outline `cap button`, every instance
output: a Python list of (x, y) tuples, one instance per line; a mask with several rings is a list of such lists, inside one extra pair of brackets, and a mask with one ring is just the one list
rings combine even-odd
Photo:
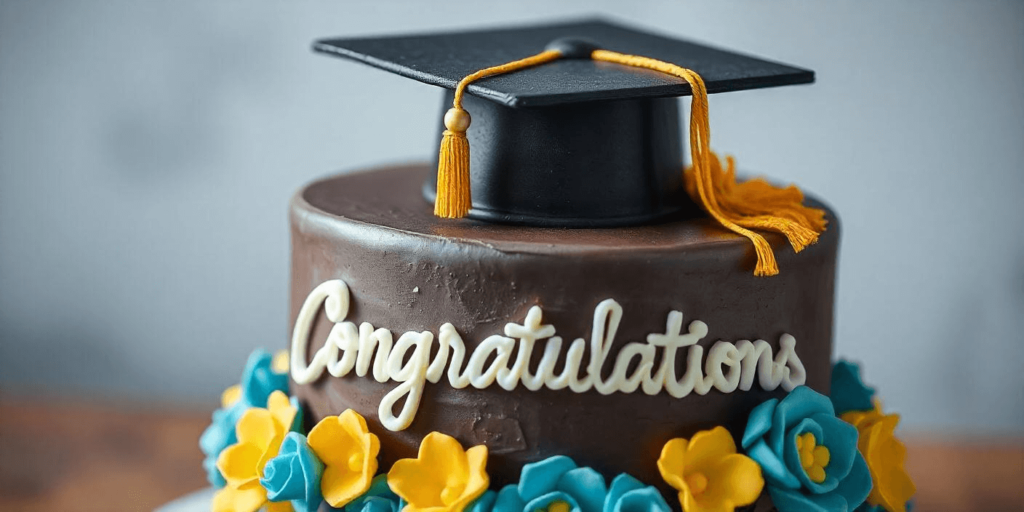
[(545, 50), (556, 50), (560, 52), (563, 58), (572, 59), (589, 59), (594, 50), (600, 49), (600, 46), (588, 39), (576, 37), (566, 37), (554, 40), (546, 46)]

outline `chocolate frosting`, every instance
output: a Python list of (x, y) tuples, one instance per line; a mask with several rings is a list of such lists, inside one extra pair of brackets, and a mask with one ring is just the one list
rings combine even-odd
[[(828, 212), (829, 227), (816, 244), (795, 255), (783, 237), (769, 234), (782, 274), (769, 278), (753, 276), (754, 256), (750, 242), (703, 217), (679, 218), (651, 225), (598, 229), (539, 228), (436, 218), (421, 194), (421, 185), (431, 170), (424, 164), (330, 177), (307, 186), (293, 197), (290, 210), (292, 242), (291, 311), (292, 323), (310, 290), (326, 280), (343, 278), (352, 293), (348, 321), (369, 322), (398, 334), (407, 331), (437, 331), (445, 321), (453, 324), (471, 352), (487, 335), (502, 334), (506, 322), (521, 323), (531, 305), (542, 306), (545, 324), (552, 324), (566, 341), (590, 336), (594, 307), (608, 297), (622, 304), (623, 315), (610, 360), (626, 342), (645, 342), (647, 334), (664, 332), (667, 314), (674, 309), (684, 313), (684, 325), (698, 319), (708, 324), (709, 334), (699, 343), (706, 349), (716, 341), (766, 340), (777, 353), (782, 333), (796, 337), (796, 351), (807, 371), (806, 385), (826, 394), (830, 378), (834, 288), (839, 229), (835, 214)], [(444, 380), (427, 386), (418, 412), (409, 429), (394, 433), (381, 426), (376, 413), (382, 396), (397, 385), (351, 374), (338, 379), (326, 374), (310, 385), (291, 385), (305, 410), (307, 425), (350, 408), (362, 414), (381, 441), (380, 464), (385, 470), (398, 458), (415, 457), (420, 440), (432, 430), (452, 435), (466, 447), (486, 443), (490, 452), (487, 468), (494, 488), (517, 481), (522, 465), (560, 453), (611, 478), (624, 471), (674, 497), (676, 492), (663, 484), (655, 463), (667, 440), (722, 424), (738, 437), (752, 408), (768, 398), (785, 396), (784, 390), (764, 391), (755, 383), (751, 391), (693, 393), (679, 400), (663, 392), (656, 395), (541, 390), (533, 392), (521, 386), (510, 392), (499, 387), (454, 389)], [(309, 357), (323, 344), (332, 325), (321, 313), (310, 335)], [(682, 376), (685, 357), (678, 357), (677, 374)]]

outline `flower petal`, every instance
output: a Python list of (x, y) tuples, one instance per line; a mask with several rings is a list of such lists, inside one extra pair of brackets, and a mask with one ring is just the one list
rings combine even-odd
[(845, 479), (854, 462), (854, 457), (858, 455), (858, 433), (855, 427), (831, 415), (817, 414), (811, 418), (821, 427), (822, 433), (819, 444), (826, 446), (830, 453), (830, 460), (826, 472), (826, 477), (834, 476), (840, 480)]
[(250, 356), (242, 375), (241, 382), (242, 396), (241, 401), (252, 407), (266, 408), (269, 394), (276, 390), (281, 391), (287, 390), (288, 382), (288, 375), (274, 373), (271, 368), (272, 364), (272, 356), (264, 350), (256, 350)]
[(221, 407), (226, 409), (238, 402), (241, 398), (242, 394), (241, 385), (236, 384), (225, 389), (221, 396)]
[(799, 386), (783, 399), (775, 409), (772, 420), (772, 428), (766, 439), (770, 448), (776, 453), (781, 454), (783, 450), (786, 433), (805, 418), (819, 413), (835, 417), (834, 410), (829, 399), (806, 386)]
[[(483, 467), (486, 463), (487, 451), (485, 446), (476, 446), (465, 452), (454, 438), (438, 432), (431, 432), (422, 440), (417, 459), (403, 459), (396, 462), (388, 473), (388, 483), (394, 492), (408, 501), (409, 512), (424, 511), (436, 508), (461, 510), (486, 490), (488, 479)], [(459, 495), (442, 498), (443, 493), (452, 491), (453, 486), (461, 486)]]
[(271, 367), (274, 372), (280, 374), (284, 374), (288, 372), (290, 367), (289, 360), (290, 355), (288, 350), (282, 349), (275, 354), (272, 359)]
[(275, 457), (268, 462), (264, 468), (260, 483), (267, 491), (268, 500), (275, 501), (283, 501), (304, 498), (304, 487), (302, 479), (301, 466), (294, 453), (288, 455)]
[(283, 434), (279, 430), (270, 411), (262, 408), (252, 408), (245, 411), (237, 423), (236, 428), (237, 439), (239, 444), (251, 444), (257, 447), (262, 451), (272, 444), (277, 436)]
[(296, 429), (298, 417), (298, 410), (297, 401), (291, 399), (284, 393), (280, 391), (274, 391), (269, 397), (267, 401), (267, 407), (273, 416), (276, 423), (284, 433)]
[(517, 485), (510, 484), (505, 486), (499, 491), (493, 508), (494, 512), (520, 512), (525, 510), (526, 503), (521, 497)]
[(492, 512), (498, 495), (496, 492), (489, 490), (482, 494), (479, 498), (473, 501), (465, 510), (465, 512)]
[[(614, 512), (614, 509), (619, 506), (618, 502), (622, 496), (631, 491), (644, 488), (644, 486), (640, 481), (628, 474), (622, 473), (613, 479), (609, 487), (602, 510), (602, 512)], [(659, 468), (660, 466), (660, 458), (659, 460)]]
[[(443, 506), (440, 495), (446, 483), (441, 480), (441, 474), (418, 459), (403, 459), (396, 461), (388, 473), (387, 480), (390, 487), (395, 493), (408, 502), (413, 508), (418, 509)], [(334, 477), (331, 473), (332, 467), (328, 467), (325, 471), (324, 478), (325, 485), (329, 478)], [(330, 494), (325, 490), (325, 499)]]
[(833, 365), (830, 389), (830, 399), (838, 416), (852, 411), (872, 410), (872, 400), (875, 394), (875, 390), (865, 385), (861, 379), (859, 365), (846, 361), (839, 361)]
[(307, 443), (320, 460), (328, 466), (340, 466), (347, 467), (348, 461), (352, 454), (357, 453), (356, 449), (358, 442), (342, 425), (338, 416), (327, 416), (317, 423), (307, 436)]
[(719, 426), (712, 429), (698, 432), (691, 437), (685, 456), (685, 473), (694, 470), (703, 472), (708, 465), (728, 455), (736, 453), (736, 446), (731, 434), (723, 427)]
[(544, 460), (524, 465), (518, 487), (519, 495), (523, 501), (528, 502), (554, 490), (560, 476), (568, 471), (577, 467), (575, 463), (571, 458), (564, 456), (553, 456)]
[(853, 511), (854, 507), (848, 507), (843, 497), (835, 493), (816, 495), (809, 495), (796, 491), (769, 486), (768, 491), (773, 503), (779, 512), (820, 512)]
[(748, 456), (758, 463), (761, 467), (764, 479), (771, 485), (789, 489), (796, 489), (800, 488), (800, 481), (789, 470), (783, 460), (774, 453), (762, 439), (752, 446), (747, 452)]
[(851, 511), (865, 502), (872, 488), (872, 482), (870, 473), (867, 465), (864, 459), (859, 452), (855, 452), (855, 458), (847, 475), (840, 480), (839, 484), (833, 493), (842, 496)]
[(669, 485), (677, 490), (683, 490), (684, 486), (683, 478), (689, 441), (682, 438), (675, 438), (667, 442), (663, 447), (659, 458), (657, 464), (662, 477)]
[(556, 489), (575, 497), (580, 506), (582, 512), (602, 512), (604, 502), (607, 491), (604, 477), (590, 467), (576, 468), (563, 473), (558, 480)]
[(771, 428), (775, 409), (779, 403), (778, 399), (773, 398), (760, 404), (752, 410), (748, 418), (747, 424), (741, 442), (741, 446), (745, 449), (749, 449), (755, 442), (763, 437)]
[(207, 480), (214, 488), (219, 489), (226, 486), (226, 481), (220, 471), (216, 466), (217, 462), (216, 458), (207, 456), (203, 462), (203, 467), (207, 474)]
[(353, 500), (344, 506), (345, 512), (398, 512), (398, 506), (399, 498), (389, 487), (387, 481), (387, 476), (383, 474), (377, 476), (372, 479), (371, 484), (364, 494)]
[(461, 444), (453, 437), (437, 432), (430, 432), (422, 441), (419, 448), (418, 458), (430, 471), (442, 476), (447, 481), (455, 480), (465, 482), (469, 479), (469, 469), (466, 454)]
[(259, 448), (252, 444), (237, 444), (224, 449), (218, 458), (217, 466), (229, 486), (235, 488), (254, 481), (258, 481), (260, 470), (258, 466), (263, 454)]
[(369, 432), (368, 424), (363, 416), (351, 409), (347, 409), (337, 416), (340, 425), (353, 439), (357, 439)]
[(575, 496), (561, 491), (556, 490), (542, 495), (526, 503), (522, 512), (534, 511), (546, 511), (551, 504), (559, 501), (568, 504), (568, 508), (570, 512), (581, 512), (581, 508)]
[(838, 471), (834, 471), (832, 467), (825, 468), (825, 479), (820, 482), (814, 482), (801, 463), (799, 449), (796, 444), (797, 440), (801, 435), (809, 433), (814, 436), (815, 442), (819, 445), (823, 444), (823, 431), (818, 422), (810, 418), (806, 418), (788, 432), (784, 445), (783, 458), (790, 472), (794, 474), (805, 488), (812, 494), (823, 494), (834, 490), (845, 473)]
[(656, 488), (648, 486), (640, 489), (631, 490), (623, 495), (615, 504), (610, 512), (672, 512), (671, 508), (664, 499), (660, 492)]
[(212, 512), (255, 512), (266, 503), (266, 494), (262, 487), (258, 485), (252, 486), (245, 486), (241, 488), (237, 488), (227, 487), (218, 491), (215, 495), (213, 500), (212, 507)]
[[(333, 507), (343, 507), (369, 490), (378, 467), (377, 456), (379, 449), (379, 442), (376, 436), (368, 432), (368, 428), (364, 418), (353, 410), (347, 409), (338, 416), (325, 417), (310, 431), (308, 443), (314, 453), (324, 461), (326, 467), (321, 485), (321, 490), (326, 501)], [(357, 470), (349, 466), (355, 456), (361, 461), (361, 465)]]
[(755, 502), (761, 494), (765, 483), (760, 466), (752, 458), (739, 454), (731, 454), (719, 459), (705, 474), (708, 479), (708, 486), (699, 500), (704, 503), (705, 499), (727, 503), (732, 507), (746, 506)]
[(485, 469), (488, 456), (488, 450), (486, 446), (482, 445), (472, 447), (465, 452), (465, 456), (468, 468), (468, 478), (465, 482), (465, 486), (462, 495), (456, 502), (452, 504), (452, 510), (461, 511), (471, 503), (487, 491), (489, 484), (489, 477)]
[[(294, 510), (292, 502), (286, 501), (281, 502), (270, 502), (266, 504), (266, 512), (293, 512)], [(307, 510), (302, 512), (308, 512)]]
[[(366, 492), (372, 481), (372, 476), (361, 472), (353, 472), (345, 465), (340, 466), (334, 465), (325, 466), (320, 485), (322, 496), (332, 507), (342, 507)], [(404, 459), (413, 462), (416, 459)]]

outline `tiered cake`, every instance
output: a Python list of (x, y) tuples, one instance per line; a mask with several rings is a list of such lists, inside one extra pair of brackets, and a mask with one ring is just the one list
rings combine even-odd
[[(834, 214), (793, 187), (782, 189), (763, 181), (740, 182), (707, 151), (707, 93), (810, 82), (810, 71), (647, 34), (601, 21), (429, 36), (321, 40), (316, 48), (450, 89), (440, 162), (347, 173), (311, 183), (292, 198), (290, 401), (282, 395), (284, 368), (270, 369), (269, 355), (253, 355), (240, 388), (225, 394), (224, 408), (203, 440), (212, 482), (226, 484), (214, 507), (229, 510), (286, 504), (311, 511), (321, 504), (365, 511), (500, 512), (621, 512), (664, 510), (852, 510), (858, 506), (903, 510), (913, 486), (902, 472), (902, 448), (891, 436), (895, 416), (880, 413), (854, 367), (841, 364), (833, 375), (831, 339), (839, 227)], [(691, 168), (684, 173), (683, 145), (676, 96), (694, 94), (690, 130)]]

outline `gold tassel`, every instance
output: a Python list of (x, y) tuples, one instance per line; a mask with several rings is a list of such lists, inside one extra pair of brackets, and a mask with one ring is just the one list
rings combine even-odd
[(653, 70), (685, 79), (691, 87), (690, 137), (691, 167), (683, 171), (688, 194), (699, 204), (722, 226), (749, 239), (754, 246), (757, 259), (754, 271), (754, 276), (769, 276), (778, 274), (779, 270), (772, 248), (765, 238), (751, 229), (776, 231), (785, 235), (796, 252), (817, 241), (819, 234), (825, 230), (826, 223), (823, 210), (803, 206), (803, 194), (794, 186), (780, 189), (762, 179), (756, 179), (741, 183), (736, 183), (733, 158), (727, 158), (727, 169), (723, 171), (720, 160), (710, 149), (710, 136), (707, 93), (703, 80), (696, 72), (673, 64), (645, 57), (629, 55), (603, 50), (595, 50), (590, 57), (594, 60)]
[(437, 192), (434, 211), (435, 215), (442, 218), (461, 218), (466, 216), (471, 206), (471, 200), (469, 174), (469, 144), (465, 131), (470, 123), (470, 116), (465, 110), (453, 108), (445, 114), (445, 124), (447, 129), (443, 132), (439, 156), (439, 164), (437, 176)]
[(469, 144), (466, 133), (471, 121), (469, 114), (461, 106), (466, 87), (474, 81), (484, 78), (527, 68), (555, 60), (561, 57), (562, 53), (557, 50), (547, 50), (533, 56), (478, 71), (462, 79), (458, 84), (454, 92), (453, 108), (449, 109), (444, 118), (446, 129), (441, 140), (437, 178), (437, 193), (434, 212), (436, 216), (444, 218), (461, 218), (467, 216), (472, 204), (469, 171)]
[[(780, 232), (786, 236), (794, 251), (798, 253), (818, 240), (819, 234), (825, 230), (827, 223), (824, 210), (803, 206), (803, 193), (793, 185), (780, 189), (760, 177), (737, 183), (735, 175), (735, 160), (730, 156), (726, 157), (727, 169), (723, 170), (719, 159), (715, 153), (711, 152), (710, 166), (712, 182), (724, 215), (743, 227)], [(685, 183), (688, 194), (696, 201), (700, 201), (696, 186), (696, 176), (692, 166), (685, 171)]]

